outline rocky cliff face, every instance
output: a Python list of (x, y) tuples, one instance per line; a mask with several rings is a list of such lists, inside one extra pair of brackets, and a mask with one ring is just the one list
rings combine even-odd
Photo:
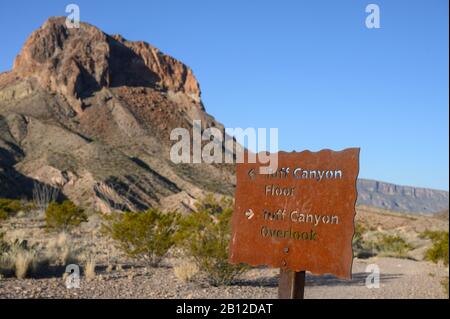
[(88, 96), (104, 87), (150, 87), (165, 91), (180, 92), (196, 102), (196, 106), (201, 109), (199, 86), (191, 70), (186, 66), (173, 58), (163, 54), (159, 50), (144, 42), (129, 42), (119, 35), (110, 37), (95, 27), (88, 24), (82, 24), (80, 29), (67, 29), (64, 23), (66, 18), (51, 18), (28, 38), (21, 52), (16, 58), (13, 70), (16, 75), (22, 78), (34, 77), (42, 88), (49, 92), (59, 94), (66, 98), (77, 113), (81, 114), (86, 105), (83, 100)]
[(144, 42), (130, 42), (119, 36), (110, 36), (91, 25), (82, 22), (79, 29), (67, 29), (64, 17), (51, 18), (29, 37), (17, 58), (11, 71), (0, 74), (0, 196), (29, 195), (35, 181), (61, 188), (64, 195), (79, 204), (88, 205), (98, 210), (109, 211), (115, 208), (136, 210), (155, 206), (188, 209), (196, 198), (209, 191), (227, 194), (232, 194), (234, 180), (232, 167), (216, 165), (175, 165), (169, 160), (170, 130), (176, 127), (190, 128), (194, 119), (201, 120), (203, 127), (224, 127), (205, 112), (201, 99), (199, 85), (189, 67)]
[(449, 193), (445, 191), (396, 185), (377, 181), (360, 179), (358, 182), (358, 204), (363, 205), (376, 207), (391, 210), (418, 213), (438, 213), (444, 210), (448, 210), (449, 202)]

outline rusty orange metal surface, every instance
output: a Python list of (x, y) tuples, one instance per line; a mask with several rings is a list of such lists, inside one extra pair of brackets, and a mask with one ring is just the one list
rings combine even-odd
[(356, 182), (359, 170), (359, 148), (352, 148), (337, 152), (331, 150), (294, 152), (278, 152), (278, 169), (271, 174), (259, 174), (260, 163), (242, 163), (237, 165), (237, 183), (235, 199), (235, 208), (232, 221), (232, 239), (230, 243), (229, 262), (234, 263), (246, 263), (254, 266), (261, 265), (297, 271), (310, 271), (315, 274), (333, 274), (341, 278), (350, 279), (353, 258), (352, 243), (354, 228), (355, 205), (357, 197)]

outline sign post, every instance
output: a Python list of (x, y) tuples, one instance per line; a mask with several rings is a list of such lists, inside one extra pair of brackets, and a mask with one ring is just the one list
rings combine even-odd
[(280, 269), (279, 285), (278, 290), (278, 299), (304, 299), (305, 277), (305, 271), (295, 272), (290, 270), (286, 270)]
[(339, 278), (350, 279), (353, 259), (352, 241), (354, 230), (355, 205), (357, 197), (356, 184), (359, 168), (359, 148), (353, 148), (340, 151), (323, 150), (315, 153), (308, 151), (287, 153), (283, 152), (278, 153), (278, 168), (269, 174), (261, 174), (261, 163), (241, 163), (237, 165), (237, 182), (234, 211), (232, 221), (232, 235), (229, 258), (230, 263), (246, 263), (253, 266), (264, 265), (280, 269), (278, 297), (285, 299), (302, 299), (304, 295), (305, 279), (305, 272), (309, 271), (315, 274), (333, 274)]

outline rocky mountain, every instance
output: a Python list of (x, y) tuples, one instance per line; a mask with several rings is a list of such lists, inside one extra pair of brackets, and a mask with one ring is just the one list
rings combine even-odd
[(47, 21), (27, 39), (10, 72), (0, 73), (0, 196), (30, 196), (34, 184), (38, 182), (61, 189), (64, 196), (79, 204), (87, 205), (104, 212), (116, 208), (137, 210), (156, 206), (189, 208), (197, 197), (206, 192), (233, 194), (234, 168), (229, 165), (175, 165), (170, 160), (170, 130), (176, 127), (191, 129), (193, 120), (201, 120), (203, 128), (214, 126), (223, 129), (222, 125), (205, 112), (201, 99), (200, 87), (190, 68), (145, 42), (131, 42), (118, 35), (111, 36), (86, 23), (81, 23), (80, 29), (68, 29), (65, 24), (65, 17), (54, 17)]
[(395, 211), (415, 213), (440, 213), (448, 209), (449, 205), (449, 192), (445, 191), (430, 189), (396, 185), (373, 180), (360, 179), (357, 184), (358, 192), (358, 204), (386, 209)]
[[(203, 128), (212, 127), (223, 129), (222, 125), (206, 113), (201, 98), (200, 86), (190, 68), (145, 42), (131, 42), (118, 35), (108, 35), (91, 25), (82, 22), (79, 29), (68, 29), (65, 24), (65, 17), (54, 17), (47, 21), (27, 39), (11, 70), (0, 74), (0, 197), (31, 197), (33, 189), (37, 183), (61, 189), (61, 194), (77, 203), (106, 212), (116, 209), (140, 210), (156, 206), (172, 209), (189, 210), (197, 198), (208, 192), (233, 195), (235, 182), (234, 167), (230, 165), (186, 164), (173, 164), (170, 160), (170, 131), (176, 127), (191, 129), (193, 120), (201, 120)], [(375, 181), (359, 180), (359, 204), (401, 211), (428, 213), (448, 209), (448, 192), (400, 186)]]

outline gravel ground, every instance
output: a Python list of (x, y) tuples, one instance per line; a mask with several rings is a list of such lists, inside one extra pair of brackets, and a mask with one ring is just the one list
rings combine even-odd
[[(47, 278), (19, 280), (14, 278), (4, 278), (0, 280), (0, 298), (179, 298), (183, 299), (198, 298), (277, 298), (277, 280), (278, 270), (263, 268), (249, 270), (235, 285), (223, 287), (212, 287), (205, 283), (192, 282), (185, 283), (177, 279), (170, 264), (162, 267), (149, 269), (141, 268), (128, 268), (107, 272), (99, 267), (96, 278), (90, 282), (81, 277), (81, 287), (77, 289), (67, 289), (62, 278)], [(428, 262), (391, 258), (374, 258), (366, 260), (355, 260), (353, 268), (353, 281), (339, 280), (332, 276), (313, 276), (307, 273), (307, 281), (305, 291), (305, 298), (439, 298), (447, 298), (441, 282), (444, 277), (448, 277), (448, 267), (433, 264)], [(380, 269), (380, 288), (369, 289), (364, 285), (367, 275), (365, 271), (368, 264), (377, 264)]]

